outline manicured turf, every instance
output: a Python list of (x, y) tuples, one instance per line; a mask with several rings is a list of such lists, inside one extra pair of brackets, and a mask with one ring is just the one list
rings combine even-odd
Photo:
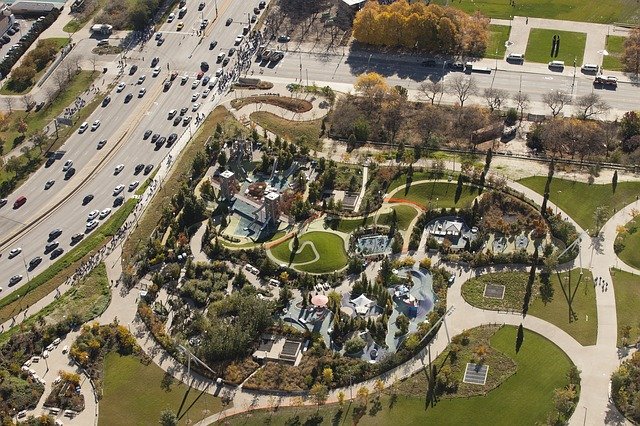
[(418, 184), (412, 184), (407, 191), (401, 189), (391, 196), (391, 200), (406, 200), (415, 203), (423, 208), (449, 208), (453, 207), (460, 208), (470, 205), (474, 198), (478, 195), (476, 189), (469, 186), (464, 185), (460, 198), (456, 204), (455, 199), (455, 195), (457, 184), (456, 182), (426, 182)]
[[(611, 184), (589, 184), (575, 181), (553, 178), (550, 187), (550, 200), (576, 221), (583, 229), (590, 229), (594, 226), (593, 213), (598, 206), (609, 206), (612, 210), (610, 214), (614, 214), (613, 209), (618, 210), (634, 201), (640, 192), (640, 182), (619, 182), (614, 193)], [(535, 176), (522, 179), (518, 182), (543, 195), (546, 179), (542, 176)]]
[[(528, 313), (551, 323), (561, 328), (583, 345), (592, 345), (596, 343), (597, 333), (597, 317), (596, 298), (591, 272), (585, 269), (580, 279), (580, 269), (574, 269), (569, 274), (565, 272), (559, 275), (552, 273), (550, 279), (552, 290), (550, 297), (541, 295), (541, 285), (538, 277), (533, 285), (531, 300)], [(500, 272), (482, 276), (468, 281), (462, 286), (462, 293), (466, 301), (474, 306), (486, 309), (495, 309), (517, 311), (522, 311), (528, 278), (528, 272)], [(501, 300), (482, 297), (485, 283), (492, 283), (505, 285), (505, 298)], [(573, 297), (571, 306), (576, 317), (570, 317), (569, 306), (565, 292)], [(559, 285), (562, 278), (563, 286)]]
[(309, 244), (304, 244), (300, 240), (300, 247), (293, 258), (291, 258), (291, 252), (290, 248), (292, 243), (290, 239), (281, 244), (277, 245), (271, 250), (275, 257), (282, 259), (286, 258), (288, 263), (291, 259), (291, 263), (303, 263), (311, 261), (315, 259), (315, 254), (313, 250)]
[[(398, 177), (391, 181), (387, 189), (388, 194), (392, 191), (397, 188), (405, 185), (407, 181), (407, 176), (405, 173), (401, 173)], [(413, 173), (412, 182), (417, 182), (423, 180), (429, 180), (433, 179), (433, 175), (428, 172), (419, 172), (417, 171)]]
[[(519, 369), (500, 386), (484, 396), (465, 398), (442, 399), (433, 407), (426, 405), (424, 396), (399, 396), (392, 405), (390, 397), (385, 395), (381, 398), (380, 412), (369, 410), (357, 424), (365, 425), (510, 425), (519, 424), (523, 425), (544, 424), (553, 410), (553, 390), (568, 385), (566, 376), (572, 364), (564, 352), (547, 339), (531, 331), (524, 330), (524, 340), (519, 352), (515, 354), (516, 327), (506, 326), (495, 333), (491, 340), (491, 346), (515, 360)], [(355, 405), (346, 403), (341, 413), (338, 404), (323, 407), (281, 408), (274, 412), (261, 411), (237, 416), (224, 420), (230, 425), (243, 425), (340, 424), (353, 424), (352, 411)], [(424, 373), (420, 372), (410, 380), (424, 381)], [(376, 397), (370, 396), (368, 401), (373, 401)], [(370, 409), (374, 403), (369, 402)]]
[(294, 121), (283, 118), (269, 112), (263, 111), (250, 113), (250, 119), (262, 127), (272, 132), (289, 141), (299, 143), (303, 140), (305, 145), (314, 148), (319, 147), (319, 138), (322, 120), (319, 119), (306, 121)]
[(99, 424), (120, 425), (129, 425), (158, 424), (161, 410), (169, 409), (176, 413), (182, 425), (191, 424), (221, 410), (221, 400), (207, 393), (188, 387), (182, 383), (174, 380), (169, 386), (163, 386), (162, 382), (165, 374), (159, 367), (152, 363), (145, 367), (136, 356), (121, 356), (116, 353), (109, 353), (105, 359), (104, 386), (103, 397), (100, 402), (99, 417)]
[(372, 213), (365, 218), (347, 219), (341, 219), (336, 229), (341, 232), (350, 233), (357, 229), (359, 227), (372, 225), (376, 213)]
[(606, 1), (588, 0), (516, 0), (514, 7), (509, 0), (463, 0), (451, 2), (446, 0), (432, 0), (436, 4), (443, 5), (447, 4), (473, 14), (477, 10), (490, 17), (494, 18), (509, 19), (513, 16), (546, 18), (553, 19), (588, 22), (605, 23), (626, 22), (639, 23), (636, 0), (610, 0)]
[[(538, 28), (532, 28), (530, 32), (525, 55), (526, 60), (532, 62), (548, 63), (553, 60), (561, 60), (565, 62), (565, 67), (571, 67), (575, 63), (579, 68), (582, 64), (583, 57), (586, 41), (586, 33), (572, 32)], [(552, 40), (554, 35), (560, 35), (560, 47), (557, 56), (551, 56)]]
[[(301, 254), (296, 256), (292, 265), (301, 270), (312, 273), (326, 273), (341, 269), (347, 264), (347, 255), (344, 249), (344, 242), (340, 236), (329, 232), (314, 231), (301, 235), (299, 239), (301, 247), (305, 241), (309, 241), (313, 243), (320, 257), (317, 261), (304, 265), (296, 266), (296, 263), (306, 262), (312, 260), (314, 256), (308, 256), (306, 247)], [(282, 262), (288, 264), (291, 253), (289, 249), (288, 240), (271, 249), (272, 255)], [(302, 256), (301, 260), (297, 256)]]
[(505, 43), (509, 38), (511, 27), (502, 25), (490, 25), (489, 39), (485, 53), (485, 58), (500, 59), (504, 59), (506, 48)]
[(622, 346), (622, 337), (621, 330), (623, 326), (627, 325), (631, 328), (627, 344), (634, 344), (640, 337), (640, 311), (637, 306), (640, 306), (640, 276), (619, 270), (613, 269), (611, 271), (613, 283), (613, 287), (615, 295), (618, 332), (618, 346)]
[(618, 236), (619, 241), (624, 246), (623, 250), (618, 253), (618, 257), (625, 263), (636, 268), (640, 269), (640, 234), (639, 230), (640, 222), (640, 216), (637, 216), (625, 225), (626, 232)]
[[(350, 233), (359, 227), (372, 225), (375, 213), (372, 213), (365, 218), (341, 219), (336, 230), (347, 233)], [(404, 205), (399, 205), (391, 208), (396, 212), (398, 223), (398, 228), (401, 230), (406, 230), (409, 226), (412, 220), (416, 217), (417, 213), (416, 209), (412, 207)], [(392, 217), (392, 213), (379, 214), (377, 218), (377, 224), (382, 225), (389, 225)]]
[(620, 57), (624, 50), (623, 44), (626, 37), (618, 36), (608, 35), (606, 40), (606, 49), (609, 54), (603, 57), (603, 62), (602, 66), (603, 70), (610, 71), (623, 71), (623, 65), (620, 60)]

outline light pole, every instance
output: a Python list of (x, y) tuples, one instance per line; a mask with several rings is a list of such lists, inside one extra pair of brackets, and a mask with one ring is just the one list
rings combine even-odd
[(218, 11), (217, 0), (214, 0), (215, 10), (216, 15), (215, 17), (217, 20), (218, 16)]
[(372, 56), (372, 54), (370, 54), (368, 59), (367, 66), (367, 73), (369, 70), (370, 63)]

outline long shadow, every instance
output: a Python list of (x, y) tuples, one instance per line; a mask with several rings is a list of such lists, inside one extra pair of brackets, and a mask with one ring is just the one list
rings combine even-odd
[(561, 288), (568, 305), (568, 309), (569, 321), (570, 323), (577, 320), (578, 317), (576, 312), (574, 310), (572, 304), (583, 277), (583, 274), (579, 274), (579, 277), (574, 289), (571, 289), (572, 282), (572, 276), (569, 270), (568, 274), (567, 287), (566, 289), (559, 273), (560, 272), (556, 271), (557, 276), (560, 283)]
[(190, 392), (192, 388), (190, 386), (186, 391), (177, 413), (178, 420), (180, 420), (189, 412), (202, 396), (206, 394), (206, 390), (202, 390), (186, 408), (184, 406), (186, 402), (187, 397)]

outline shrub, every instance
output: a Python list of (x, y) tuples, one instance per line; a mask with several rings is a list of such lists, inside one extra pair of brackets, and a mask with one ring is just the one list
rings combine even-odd
[(345, 346), (345, 352), (348, 354), (355, 354), (360, 352), (365, 348), (366, 344), (364, 340), (362, 338), (358, 337), (354, 337), (346, 341)]

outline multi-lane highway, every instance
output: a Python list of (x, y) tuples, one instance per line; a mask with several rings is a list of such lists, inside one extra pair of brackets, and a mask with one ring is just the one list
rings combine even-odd
[[(196, 102), (203, 104), (194, 112), (192, 98), (194, 92), (202, 93), (206, 87), (201, 85), (192, 90), (192, 84), (203, 60), (211, 66), (206, 75), (213, 75), (222, 64), (215, 64), (218, 53), (237, 46), (234, 41), (248, 21), (247, 12), (251, 13), (258, 3), (235, 0), (217, 0), (218, 20), (214, 1), (207, 1), (204, 10), (197, 11), (198, 2), (189, 2), (187, 16), (164, 24), (160, 30), (165, 41), (159, 47), (154, 37), (142, 48), (127, 52), (127, 66), (118, 81), (127, 85), (120, 93), (114, 89), (109, 95), (112, 99), (106, 106), (99, 106), (87, 120), (90, 126), (96, 120), (102, 121), (99, 128), (72, 135), (61, 149), (66, 154), (49, 167), (42, 167), (29, 180), (7, 197), (9, 203), (0, 209), (0, 286), (3, 290), (0, 296), (6, 296), (42, 271), (54, 261), (49, 253), (44, 252), (52, 229), (61, 228), (62, 234), (54, 239), (65, 252), (70, 251), (72, 234), (85, 233), (87, 218), (91, 210), (118, 209), (114, 204), (114, 188), (119, 185), (125, 185), (122, 195), (128, 200), (136, 191), (128, 191), (128, 186), (135, 181), (143, 182), (146, 177), (144, 173), (134, 174), (135, 166), (139, 164), (158, 166), (167, 156), (169, 149), (166, 144), (159, 148), (143, 135), (148, 130), (167, 138), (174, 131), (179, 137), (196, 129), (195, 117), (198, 112), (210, 109), (219, 99), (218, 91), (213, 89), (207, 98), (199, 97)], [(185, 115), (194, 117), (187, 127), (167, 118), (169, 110), (189, 108)], [(162, 82), (172, 71), (177, 71), (179, 76), (168, 91), (163, 91)], [(76, 172), (69, 180), (64, 179), (63, 164), (70, 159)], [(210, 23), (201, 38), (195, 32), (202, 18), (209, 19)], [(161, 73), (156, 77), (152, 77), (151, 59), (158, 56)], [(19, 196), (25, 196), (28, 201), (22, 206), (13, 210), (13, 203)], [(32, 269), (27, 266), (36, 255), (44, 260)], [(23, 275), (22, 281), (9, 287), (10, 276)], [(20, 247), (22, 252), (10, 259), (9, 251)], [(135, 64), (139, 68), (133, 75), (129, 75), (130, 66)], [(94, 198), (84, 206), (83, 199), (88, 193)], [(219, 43), (213, 51), (209, 49), (211, 39)], [(107, 139), (106, 145), (98, 150), (98, 141)], [(45, 190), (45, 183), (55, 179), (53, 186)], [(141, 75), (147, 75), (143, 84), (136, 84)], [(115, 167), (124, 164), (124, 169), (115, 175)], [(190, 76), (186, 84), (181, 84), (182, 75)], [(125, 103), (125, 96), (130, 93), (134, 96), (130, 101)], [(184, 29), (177, 31), (178, 22), (184, 22)], [(140, 97), (139, 90), (144, 87), (147, 93)], [(233, 23), (226, 25), (227, 18), (233, 18)], [(236, 63), (234, 57), (227, 68)]]

